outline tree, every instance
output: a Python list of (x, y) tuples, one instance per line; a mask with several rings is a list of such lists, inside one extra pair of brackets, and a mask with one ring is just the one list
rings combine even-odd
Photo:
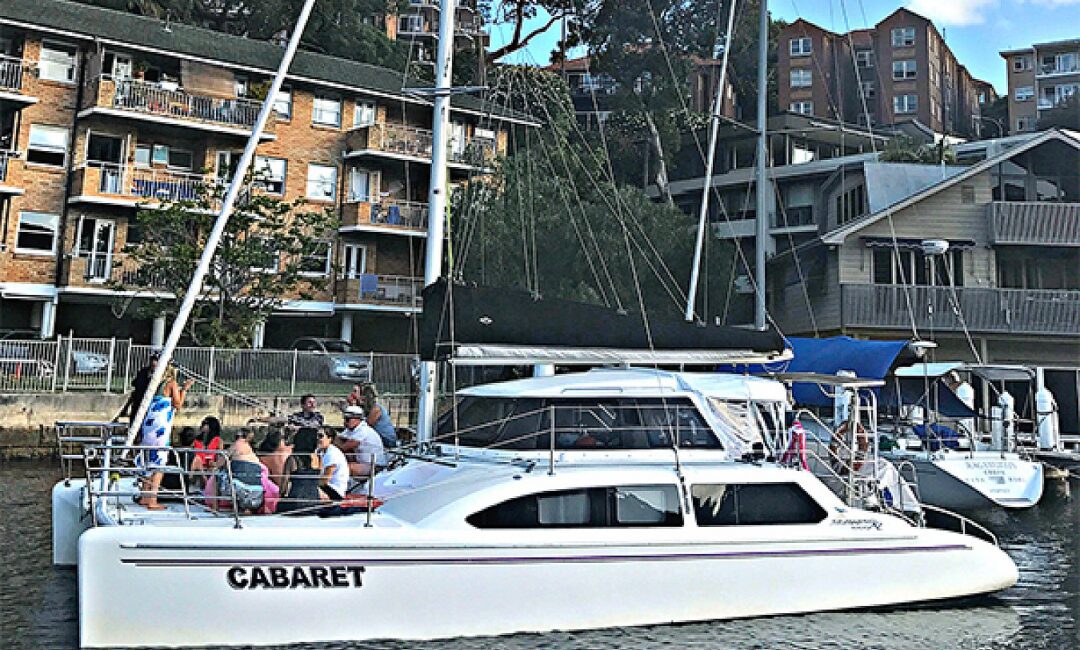
[[(332, 209), (305, 211), (302, 200), (288, 202), (257, 192), (251, 192), (236, 204), (186, 327), (186, 337), (199, 346), (250, 347), (255, 325), (264, 321), (291, 296), (308, 300), (315, 292), (327, 289), (326, 262), (337, 221)], [(176, 300), (145, 301), (140, 316), (174, 318), (184, 297), (214, 221), (224, 189), (218, 186), (202, 187), (197, 196), (165, 203), (158, 208), (140, 209), (137, 218), (137, 229), (144, 237), (131, 254), (138, 271), (115, 288), (123, 290), (152, 286), (155, 293), (171, 294)]]
[(983, 108), (981, 112), (981, 117), (982, 127), (981, 131), (984, 137), (989, 133), (994, 137), (1003, 137), (1008, 135), (1010, 122), (1008, 107), (1008, 96), (1003, 96), (998, 98), (993, 102)]
[(1058, 103), (1052, 108), (1043, 112), (1038, 121), (1037, 128), (1041, 130), (1047, 130), (1052, 128), (1080, 130), (1080, 95), (1074, 93)]
[(918, 164), (955, 164), (957, 160), (955, 150), (945, 144), (943, 139), (938, 144), (918, 145), (910, 137), (900, 136), (892, 139), (888, 142), (879, 157), (879, 161), (886, 162), (913, 163)]
[[(681, 316), (694, 243), (694, 219), (674, 207), (652, 201), (642, 190), (612, 181), (607, 153), (599, 144), (574, 137), (574, 113), (566, 88), (554, 74), (534, 70), (500, 69), (493, 81), (493, 96), (498, 97), (513, 89), (519, 111), (534, 115), (544, 125), (516, 135), (517, 146), (489, 179), (475, 179), (454, 197), (451, 224), (452, 275), (462, 280), (535, 291), (541, 295), (638, 310), (638, 287), (648, 312)], [(709, 304), (721, 306), (732, 250), (716, 241), (709, 248)]]

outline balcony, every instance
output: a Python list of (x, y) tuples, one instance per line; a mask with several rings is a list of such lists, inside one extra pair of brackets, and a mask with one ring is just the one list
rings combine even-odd
[(0, 150), (0, 195), (7, 194), (23, 194), (21, 173), (22, 169), (21, 152), (13, 150)]
[(144, 203), (162, 202), (195, 201), (203, 195), (204, 190), (217, 182), (212, 176), (163, 169), (143, 168), (106, 162), (88, 161), (76, 167), (73, 173), (73, 187), (76, 193), (71, 202), (96, 203), (134, 207)]
[[(226, 99), (190, 93), (169, 82), (152, 83), (131, 79), (114, 79), (108, 76), (102, 76), (96, 79), (96, 88), (90, 89), (88, 99), (90, 106), (87, 111), (129, 116), (149, 121), (247, 137), (255, 124), (262, 102), (241, 98)], [(274, 123), (272, 119), (267, 124), (265, 137), (272, 138)]]
[(84, 253), (73, 255), (67, 259), (67, 288), (100, 291), (148, 291), (161, 293), (168, 290), (163, 278), (141, 268), (137, 260), (125, 254), (99, 253)]
[(419, 311), (421, 304), (422, 279), (405, 276), (370, 274), (362, 274), (358, 277), (337, 280), (335, 290), (336, 303), (364, 305), (374, 310), (397, 311)]
[(794, 229), (815, 231), (817, 226), (812, 206), (798, 206), (796, 207), (789, 207), (772, 215), (772, 221), (771, 228), (774, 230), (789, 230)]
[(29, 80), (34, 77), (30, 73), (32, 67), (21, 58), (4, 55), (0, 55), (0, 102), (8, 101), (23, 105), (36, 103), (37, 99), (29, 95), (27, 86)]
[(1039, 66), (1036, 78), (1043, 78), (1064, 75), (1068, 75), (1080, 73), (1080, 65), (1073, 63), (1061, 63), (1063, 64), (1043, 65)]
[[(910, 331), (913, 317), (918, 328), (939, 331), (962, 332), (965, 324), (972, 333), (998, 333), (1003, 334), (1080, 336), (1080, 290), (1052, 290), (973, 288), (959, 287), (954, 290), (944, 287), (841, 284), (843, 324), (845, 328), (877, 328)], [(929, 316), (929, 305), (933, 306), (933, 323)], [(954, 303), (959, 305), (959, 314), (954, 309)]]
[(1034, 202), (993, 202), (987, 206), (991, 243), (995, 245), (1035, 245), (1060, 247), (1065, 246), (1080, 246), (1080, 203)]
[(349, 200), (342, 207), (342, 217), (341, 230), (345, 232), (352, 231), (373, 231), (390, 232), (397, 231), (407, 235), (416, 236), (426, 236), (428, 209), (427, 203), (407, 201), (393, 201), (385, 200), (377, 202)]
[[(351, 158), (374, 155), (415, 162), (430, 163), (432, 154), (433, 134), (430, 130), (398, 124), (378, 123), (351, 130), (347, 136), (345, 158)], [(466, 168), (485, 168), (495, 159), (497, 152), (496, 140), (490, 138), (471, 137), (462, 142), (451, 141), (448, 154), (448, 160), (451, 167)]]

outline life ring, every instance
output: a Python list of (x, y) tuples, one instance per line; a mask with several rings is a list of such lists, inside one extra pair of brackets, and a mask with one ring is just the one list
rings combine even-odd
[[(846, 440), (850, 434), (851, 426), (850, 420), (841, 424), (833, 434), (829, 447), (830, 460), (833, 468), (840, 476), (848, 473), (850, 463), (850, 471), (857, 472), (864, 466), (869, 448), (869, 432), (862, 423), (856, 423), (855, 428), (854, 457), (849, 459), (842, 452), (837, 440)], [(845, 444), (844, 449), (848, 449)]]

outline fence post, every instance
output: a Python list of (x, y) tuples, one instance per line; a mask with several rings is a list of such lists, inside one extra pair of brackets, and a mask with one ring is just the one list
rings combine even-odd
[(66, 393), (68, 389), (70, 376), (72, 346), (73, 340), (73, 335), (69, 333), (67, 354), (64, 359), (64, 381), (62, 391)]
[(60, 350), (62, 342), (62, 334), (57, 337), (55, 344), (55, 350), (51, 387), (50, 392), (56, 392), (59, 370), (61, 354)]
[(124, 374), (123, 389), (125, 393), (130, 385), (130, 374), (131, 362), (133, 343), (133, 339), (129, 338), (128, 342)]
[(293, 352), (293, 358), (291, 378), (290, 389), (290, 396), (294, 396), (296, 393), (296, 381), (297, 377), (298, 355), (298, 350), (294, 349)]
[(215, 347), (211, 346), (209, 353), (209, 366), (207, 372), (207, 387), (206, 391), (208, 396), (212, 394), (212, 387), (215, 376)]
[(109, 362), (106, 379), (106, 393), (111, 395), (112, 391), (111, 388), (112, 386), (114, 359), (116, 343), (116, 338), (112, 337), (110, 340), (109, 352), (108, 356), (109, 358)]
[(368, 368), (369, 370), (368, 382), (375, 384), (374, 359), (374, 355), (373, 351), (369, 351), (369, 364)]

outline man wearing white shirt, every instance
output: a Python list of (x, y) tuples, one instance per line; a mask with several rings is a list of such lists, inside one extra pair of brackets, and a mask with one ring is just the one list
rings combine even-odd
[(372, 468), (373, 457), (376, 470), (385, 467), (387, 463), (387, 459), (382, 439), (376, 431), (365, 422), (363, 409), (358, 406), (349, 406), (344, 410), (345, 428), (338, 436), (336, 443), (347, 456), (349, 460), (349, 473), (354, 476), (363, 477), (371, 476)]

